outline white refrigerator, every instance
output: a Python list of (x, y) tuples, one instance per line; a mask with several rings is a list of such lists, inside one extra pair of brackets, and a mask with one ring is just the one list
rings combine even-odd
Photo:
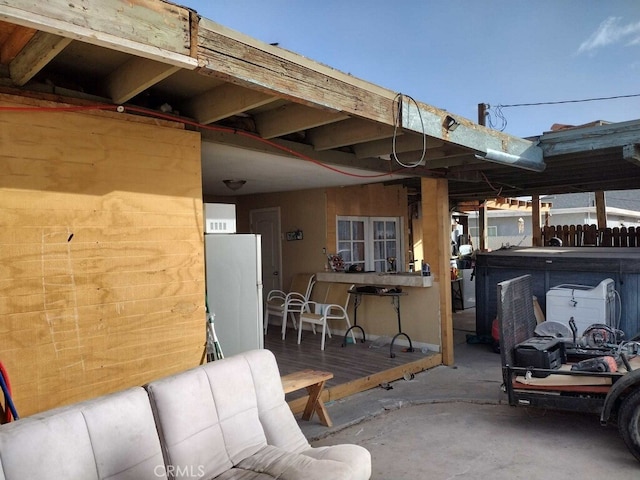
[(209, 311), (214, 314), (214, 327), (220, 346), (225, 357), (255, 349), (262, 349), (264, 345), (263, 336), (263, 308), (261, 258), (261, 236), (253, 234), (205, 234), (205, 243), (206, 293)]

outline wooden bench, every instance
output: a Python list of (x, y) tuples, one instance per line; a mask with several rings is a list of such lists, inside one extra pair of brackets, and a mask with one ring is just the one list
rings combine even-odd
[(332, 422), (327, 412), (321, 397), (322, 392), (326, 381), (333, 378), (333, 373), (308, 369), (289, 374), (281, 377), (283, 388), (285, 394), (306, 388), (308, 395), (308, 399), (301, 419), (309, 421), (315, 411), (317, 413), (321, 423), (328, 427), (332, 427)]

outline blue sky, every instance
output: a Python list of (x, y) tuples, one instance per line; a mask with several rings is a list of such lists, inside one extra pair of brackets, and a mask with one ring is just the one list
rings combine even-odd
[(640, 96), (611, 100), (522, 107), (501, 108), (507, 126), (501, 121), (499, 105), (563, 101), (640, 94), (640, 0), (455, 0), (361, 0), (185, 0), (184, 4), (211, 20), (265, 42), (272, 43), (339, 70), (477, 122), (477, 103), (491, 105), (489, 121), (497, 128), (521, 137), (537, 135), (549, 130), (554, 123), (578, 125), (597, 120), (616, 122), (640, 119)]

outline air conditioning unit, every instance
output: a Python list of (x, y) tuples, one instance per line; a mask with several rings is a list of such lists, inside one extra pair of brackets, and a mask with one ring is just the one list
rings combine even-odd
[(205, 234), (209, 234), (222, 233), (227, 234), (232, 233), (236, 233), (236, 213), (234, 204), (204, 203)]
[(613, 279), (605, 279), (596, 286), (561, 284), (550, 289), (546, 294), (546, 320), (559, 322), (568, 326), (571, 318), (575, 321), (578, 337), (582, 335), (585, 329), (596, 323), (605, 324), (611, 327), (616, 327), (615, 310), (615, 287)]

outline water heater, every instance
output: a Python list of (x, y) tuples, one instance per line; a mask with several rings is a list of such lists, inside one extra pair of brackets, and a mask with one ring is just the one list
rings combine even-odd
[(562, 284), (551, 288), (546, 294), (546, 320), (559, 322), (569, 326), (569, 320), (573, 318), (577, 328), (577, 335), (581, 336), (585, 329), (596, 323), (604, 324), (616, 328), (615, 313), (615, 294), (614, 281), (610, 278), (602, 281), (596, 286)]

